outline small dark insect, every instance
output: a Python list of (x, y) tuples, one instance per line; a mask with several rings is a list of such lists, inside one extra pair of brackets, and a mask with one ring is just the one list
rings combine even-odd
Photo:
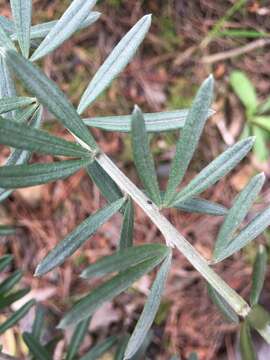
[(152, 204), (152, 201), (148, 200), (147, 201), (148, 204)]

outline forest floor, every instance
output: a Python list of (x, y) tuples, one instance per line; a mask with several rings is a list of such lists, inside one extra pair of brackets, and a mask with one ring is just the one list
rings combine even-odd
[[(61, 86), (75, 105), (78, 101), (89, 81), (115, 44), (142, 15), (153, 13), (153, 24), (147, 37), (133, 61), (112, 84), (108, 91), (87, 110), (86, 116), (129, 114), (136, 103), (147, 113), (189, 107), (201, 82), (212, 72), (216, 80), (214, 107), (216, 113), (207, 123), (198, 149), (184, 181), (190, 180), (201, 168), (238, 139), (245, 121), (244, 109), (228, 84), (229, 75), (234, 69), (244, 70), (255, 86), (260, 100), (266, 99), (270, 92), (270, 47), (254, 38), (225, 36), (219, 33), (211, 35), (211, 30), (236, 1), (193, 0), (157, 1), (152, 0), (136, 1), (107, 0), (98, 2), (97, 9), (103, 14), (98, 22), (77, 34), (44, 60), (43, 65), (47, 74)], [(107, 223), (70, 259), (63, 266), (41, 278), (34, 278), (33, 273), (37, 264), (62, 238), (91, 213), (106, 203), (97, 189), (91, 182), (83, 170), (66, 180), (16, 191), (0, 206), (0, 222), (19, 224), (24, 227), (19, 237), (10, 237), (0, 242), (0, 254), (11, 252), (15, 257), (15, 266), (25, 271), (24, 283), (32, 287), (32, 294), (50, 310), (52, 323), (56, 323), (58, 319), (74, 299), (74, 294), (83, 293), (90, 287), (78, 277), (84, 265), (116, 250), (122, 218), (118, 215)], [(197, 351), (200, 360), (219, 359), (225, 352), (230, 360), (235, 359), (236, 337), (237, 326), (226, 323), (208, 297), (205, 282), (180, 253), (175, 252), (173, 264), (160, 310), (153, 328), (152, 342), (148, 350), (148, 359), (168, 359), (170, 354), (179, 353), (184, 360), (190, 352)], [(135, 291), (120, 295), (116, 300), (102, 308), (93, 320), (87, 345), (109, 334), (132, 330), (141, 311), (154, 274), (143, 277), (135, 286)], [(206, 198), (230, 207), (235, 196), (255, 173), (264, 170), (267, 176), (260, 203), (255, 205), (254, 212), (270, 203), (269, 162), (261, 163), (251, 154), (229, 175), (204, 194)], [(210, 258), (215, 237), (223, 218), (169, 210), (165, 212), (167, 216), (198, 250), (205, 258)], [(258, 243), (267, 243), (267, 235), (263, 235), (253, 244), (214, 268), (234, 288), (247, 299), (250, 290), (252, 266)], [(221, 29), (251, 29), (270, 34), (270, 7), (268, 1), (249, 1), (225, 21)], [(104, 150), (133, 181), (139, 183), (132, 161), (129, 136), (125, 134), (107, 133), (94, 128), (93, 133)], [(161, 188), (165, 188), (169, 162), (173, 156), (177, 133), (173, 132), (152, 137), (152, 147), (157, 165)], [(34, 0), (33, 23), (59, 18), (69, 2), (61, 0)], [(135, 244), (164, 241), (161, 235), (140, 209), (136, 209)], [(68, 134), (51, 118), (47, 128), (53, 128), (54, 132), (68, 138)], [(10, 16), (9, 1), (0, 0), (0, 14)], [(8, 148), (1, 147), (0, 160), (2, 164), (8, 155)], [(262, 296), (269, 301), (270, 290), (268, 281)], [(49, 156), (35, 156), (32, 161), (50, 160)]]

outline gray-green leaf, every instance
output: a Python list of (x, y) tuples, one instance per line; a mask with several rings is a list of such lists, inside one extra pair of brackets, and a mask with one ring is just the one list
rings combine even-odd
[(60, 179), (63, 179), (71, 175), (80, 169), (88, 165), (91, 160), (87, 159), (83, 159), (81, 160), (68, 160), (50, 163), (42, 164), (20, 165), (16, 165), (4, 166), (0, 167), (0, 187), (11, 189), (33, 186), (50, 182)]
[(65, 360), (71, 360), (75, 357), (78, 350), (79, 350), (80, 346), (84, 339), (87, 333), (89, 326), (91, 318), (90, 316), (89, 318), (82, 321), (78, 324), (74, 330), (71, 340), (70, 340)]
[(17, 123), (17, 122), (8, 119), (0, 118), (0, 144), (7, 145), (19, 149), (27, 150), (33, 152), (60, 156), (77, 157), (90, 157), (90, 153), (85, 149), (78, 144), (64, 140), (64, 139), (54, 136), (45, 131), (32, 128), (26, 125)]
[(126, 203), (124, 209), (123, 221), (122, 225), (121, 230), (119, 245), (119, 249), (120, 251), (132, 246), (133, 242), (134, 219), (134, 210), (133, 201), (129, 198)]
[[(181, 109), (183, 110), (168, 111), (153, 113), (144, 113), (144, 117), (146, 129), (147, 132), (161, 132), (174, 130), (178, 129), (183, 128), (189, 109)], [(122, 115), (118, 116), (106, 116), (89, 118), (83, 119), (87, 126), (99, 128), (107, 131), (130, 132), (131, 130), (132, 115)], [(210, 108), (208, 111), (208, 117), (215, 113)]]
[(237, 236), (232, 239), (228, 245), (223, 251), (219, 253), (219, 256), (215, 258), (215, 263), (219, 262), (230, 256), (241, 249), (263, 232), (270, 224), (270, 207), (262, 212), (253, 219)]
[(3, 27), (0, 22), (0, 46), (7, 47), (16, 51), (16, 47), (15, 46), (11, 40), (8, 34)]
[(215, 245), (214, 249), (213, 258), (214, 259), (218, 258), (220, 253), (224, 251), (232, 239), (235, 232), (239, 226), (246, 216), (251, 207), (253, 203), (256, 199), (264, 183), (265, 179), (265, 175), (262, 173), (253, 177), (250, 181), (240, 193), (236, 198), (232, 207), (229, 211), (219, 231)]
[(14, 110), (24, 107), (31, 104), (35, 102), (36, 100), (35, 98), (25, 97), (1, 97), (0, 100), (0, 114), (1, 114)]
[(114, 272), (119, 272), (127, 270), (129, 267), (134, 266), (145, 261), (158, 256), (164, 257), (168, 255), (168, 247), (164, 245), (158, 244), (145, 244), (147, 245), (136, 246), (130, 247), (124, 250), (117, 252), (112, 255), (103, 257), (95, 263), (89, 266), (82, 272), (81, 277), (85, 278), (98, 277)]
[(10, 264), (13, 259), (12, 255), (4, 255), (0, 257), (0, 272), (1, 272)]
[[(0, 58), (0, 98), (5, 97), (12, 97), (16, 96), (15, 84), (9, 70), (5, 60), (1, 55)], [(3, 116), (8, 117), (13, 114), (6, 114)]]
[(36, 61), (41, 58), (50, 53), (58, 47), (71, 36), (76, 32), (81, 25), (96, 2), (96, 0), (74, 0), (67, 9), (62, 16), (57, 22), (55, 26), (52, 28), (48, 34), (35, 51), (31, 57), (31, 61)]
[(132, 124), (131, 137), (132, 147), (134, 162), (140, 178), (144, 186), (146, 191), (151, 199), (159, 206), (161, 202), (161, 199), (159, 187), (156, 174), (154, 162), (149, 145), (149, 141), (147, 133), (145, 128), (145, 124), (143, 115), (140, 109), (136, 105), (132, 115)]
[(32, 0), (11, 0), (10, 3), (11, 3), (12, 13), (14, 20), (17, 35), (20, 47), (23, 54), (25, 58), (29, 58), (30, 42), (30, 29), (31, 25), (32, 7)]
[(154, 320), (160, 304), (167, 277), (171, 266), (171, 258), (172, 254), (170, 253), (164, 261), (159, 270), (152, 286), (151, 291), (148, 297), (143, 310), (132, 334), (130, 338), (125, 352), (124, 359), (130, 359), (138, 350), (142, 344)]
[(40, 276), (48, 272), (54, 268), (60, 265), (80, 247), (90, 236), (94, 234), (99, 227), (103, 224), (118, 211), (123, 205), (126, 199), (122, 198), (98, 211), (94, 214), (90, 216), (85, 220), (72, 232), (57, 245), (41, 262), (37, 267), (35, 274), (36, 276)]
[(112, 51), (108, 57), (99, 69), (89, 84), (82, 97), (78, 107), (78, 113), (81, 114), (109, 85), (116, 76), (120, 73), (133, 57), (137, 49), (143, 40), (150, 27), (151, 21), (151, 15), (146, 15), (137, 22), (132, 28), (121, 40)]
[(267, 258), (268, 258), (266, 249), (263, 245), (259, 245), (255, 261), (253, 268), (252, 281), (252, 286), (251, 290), (250, 299), (251, 306), (253, 306), (259, 302), (260, 295), (263, 288), (263, 286), (265, 278), (267, 265)]
[(5, 322), (0, 325), (0, 334), (4, 333), (7, 330), (13, 326), (21, 319), (25, 316), (30, 309), (35, 303), (35, 301), (34, 300), (30, 300), (18, 310), (11, 315)]
[(200, 198), (190, 198), (183, 202), (176, 203), (173, 207), (179, 209), (183, 211), (190, 212), (194, 213), (194, 212), (212, 215), (217, 216), (223, 216), (227, 214), (229, 210), (225, 207), (217, 203), (213, 202)]
[(4, 236), (13, 235), (16, 233), (16, 227), (7, 225), (0, 225), (0, 236)]
[(241, 324), (240, 335), (240, 347), (241, 355), (243, 360), (256, 360), (257, 358), (256, 354), (253, 347), (251, 335), (250, 328), (247, 322), (245, 321)]
[(80, 360), (96, 360), (98, 359), (113, 346), (114, 346), (116, 342), (119, 339), (115, 336), (111, 336), (100, 343), (96, 345), (82, 357), (81, 358)]
[(45, 310), (43, 306), (39, 304), (37, 304), (35, 312), (35, 317), (31, 333), (34, 338), (39, 341), (40, 338), (42, 333), (42, 329), (44, 325)]
[(227, 321), (238, 324), (239, 323), (239, 319), (237, 314), (234, 311), (223, 298), (223, 297), (219, 295), (219, 294), (211, 285), (207, 284), (207, 287), (209, 296), (214, 304), (215, 304), (220, 311), (223, 316)]
[(44, 346), (40, 344), (40, 342), (31, 334), (27, 332), (24, 332), (23, 335), (23, 339), (30, 351), (32, 355), (34, 355), (35, 358), (41, 360), (52, 360), (52, 358), (50, 354)]
[(90, 294), (87, 295), (78, 301), (68, 313), (63, 318), (58, 326), (60, 328), (64, 328), (68, 326), (77, 324), (77, 323), (91, 315), (103, 304), (108, 301), (109, 301), (131, 286), (134, 282), (140, 278), (141, 276), (150, 271), (162, 261), (164, 257), (159, 256), (145, 261), (135, 266), (130, 268), (124, 272), (122, 272), (93, 290)]
[(16, 75), (22, 82), (27, 90), (31, 93), (36, 96), (39, 101), (49, 109), (51, 113), (55, 115), (71, 132), (93, 149), (97, 147), (95, 141), (85, 125), (63, 92), (59, 89), (55, 83), (51, 80), (33, 64), (19, 55), (15, 51), (2, 49), (8, 63)]
[(1, 295), (8, 292), (20, 281), (22, 277), (22, 272), (19, 270), (17, 270), (13, 273), (2, 282), (0, 284), (0, 293)]
[(189, 183), (185, 188), (178, 193), (172, 205), (183, 202), (192, 197), (199, 194), (215, 183), (233, 169), (246, 155), (250, 150), (254, 142), (254, 138), (251, 137), (238, 142), (234, 145), (229, 148), (214, 160), (207, 166), (192, 180)]
[(176, 146), (176, 153), (172, 163), (167, 187), (164, 198), (164, 202), (167, 206), (171, 204), (175, 197), (177, 186), (181, 183), (195, 151), (204, 126), (208, 116), (208, 110), (211, 104), (213, 96), (213, 90), (214, 82), (211, 74), (202, 84), (189, 111), (183, 128)]

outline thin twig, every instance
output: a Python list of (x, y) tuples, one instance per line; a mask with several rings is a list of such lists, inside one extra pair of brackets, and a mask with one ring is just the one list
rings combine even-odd
[(204, 56), (201, 61), (208, 64), (213, 63), (227, 59), (239, 56), (254, 50), (258, 48), (260, 48), (270, 44), (270, 39), (258, 39), (245, 45), (241, 47), (223, 52), (222, 52), (207, 56)]

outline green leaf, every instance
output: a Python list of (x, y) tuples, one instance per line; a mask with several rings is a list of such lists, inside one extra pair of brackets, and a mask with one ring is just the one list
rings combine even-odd
[(13, 258), (13, 256), (11, 255), (4, 255), (0, 257), (0, 272), (1, 272), (12, 262)]
[(115, 356), (114, 355), (114, 360), (122, 360), (124, 359), (124, 355), (127, 344), (129, 340), (129, 336), (128, 335), (124, 335), (126, 336), (121, 337), (121, 339), (116, 349)]
[(140, 19), (124, 37), (120, 41), (112, 51), (105, 61), (101, 66), (89, 84), (82, 97), (78, 107), (78, 113), (81, 114), (109, 85), (116, 76), (122, 71), (132, 58), (148, 31), (151, 24), (151, 15), (146, 15)]
[(28, 121), (34, 114), (38, 108), (39, 105), (36, 103), (32, 105), (31, 105), (24, 109), (21, 109), (17, 111), (15, 116), (14, 117), (14, 122), (19, 123), (24, 123)]
[(4, 236), (13, 235), (16, 233), (16, 228), (13, 226), (4, 225), (0, 225), (0, 236)]
[(19, 290), (6, 296), (0, 296), (0, 310), (1, 310), (12, 304), (26, 295), (30, 290), (30, 288), (26, 288)]
[(37, 339), (31, 334), (27, 332), (24, 332), (23, 335), (23, 339), (30, 351), (32, 355), (36, 358), (40, 360), (52, 360), (52, 358), (50, 354), (43, 345), (41, 345)]
[(13, 21), (12, 21), (4, 16), (1, 16), (0, 14), (0, 23), (2, 27), (3, 27), (7, 34), (9, 34), (9, 35), (15, 31), (15, 27), (14, 26)]
[(270, 116), (256, 116), (252, 118), (252, 123), (257, 125), (263, 129), (269, 132), (270, 132)]
[(59, 243), (41, 262), (38, 266), (35, 273), (36, 276), (40, 276), (48, 272), (65, 261), (67, 257), (71, 256), (90, 236), (94, 234), (99, 227), (103, 224), (119, 210), (123, 205), (125, 201), (125, 198), (122, 198), (98, 211), (94, 214), (90, 216), (85, 220), (72, 232)]
[(130, 247), (132, 247), (133, 243), (133, 239), (134, 221), (134, 208), (132, 200), (129, 197), (124, 208), (124, 212), (123, 221), (121, 229), (120, 239), (119, 244), (119, 250), (121, 251)]
[(185, 122), (185, 125), (182, 130), (176, 146), (176, 152), (171, 166), (168, 183), (164, 198), (164, 203), (167, 205), (171, 204), (175, 197), (177, 186), (181, 183), (198, 144), (203, 128), (208, 117), (208, 110), (212, 102), (214, 81), (211, 74), (203, 83), (200, 88), (190, 109)]
[(176, 203), (173, 207), (179, 209), (183, 211), (190, 212), (194, 213), (194, 212), (212, 215), (219, 216), (223, 216), (227, 214), (228, 213), (228, 209), (220, 204), (203, 199), (199, 198), (190, 198), (183, 202)]
[(0, 98), (0, 114), (4, 113), (24, 107), (31, 104), (35, 102), (36, 100), (35, 98), (25, 97), (4, 97)]
[[(0, 98), (5, 97), (12, 97), (16, 96), (16, 94), (15, 85), (7, 65), (5, 60), (4, 58), (0, 56)], [(3, 116), (8, 117), (12, 115), (13, 114), (6, 114)]]
[(125, 352), (124, 359), (130, 359), (138, 350), (142, 344), (154, 320), (158, 310), (160, 304), (166, 281), (171, 265), (172, 252), (170, 253), (164, 261), (160, 268), (154, 281), (152, 286), (151, 291), (148, 297), (143, 310), (132, 334), (130, 338)]
[(41, 336), (42, 332), (42, 329), (44, 324), (45, 310), (43, 306), (39, 304), (37, 304), (35, 313), (35, 317), (31, 333), (33, 337), (35, 337), (36, 340), (39, 340)]
[(30, 32), (32, 12), (32, 0), (10, 0), (12, 12), (19, 44), (22, 52), (25, 58), (29, 58), (30, 42)]
[(268, 113), (270, 109), (270, 97), (268, 97), (260, 106), (259, 104), (258, 113), (261, 114)]
[(87, 333), (89, 326), (91, 318), (90, 316), (89, 318), (80, 322), (76, 327), (74, 331), (68, 347), (67, 354), (65, 360), (73, 360), (82, 343)]
[(128, 288), (137, 280), (146, 273), (152, 270), (156, 266), (163, 260), (164, 256), (160, 256), (145, 261), (120, 273), (96, 288), (89, 294), (84, 297), (78, 301), (68, 313), (63, 318), (57, 328), (65, 328), (71, 325), (74, 325), (91, 315), (103, 304), (111, 300), (122, 292)]
[(0, 284), (0, 293), (1, 295), (8, 292), (20, 281), (22, 277), (22, 272), (19, 270), (17, 270), (2, 282)]
[(19, 124), (16, 122), (8, 119), (0, 118), (0, 144), (7, 145), (19, 149), (27, 150), (33, 152), (61, 156), (59, 155), (70, 157), (90, 157), (90, 153), (86, 149), (82, 148), (79, 144), (73, 143), (52, 135), (45, 131), (32, 128), (23, 124)]
[(13, 326), (21, 319), (25, 316), (30, 309), (35, 303), (35, 301), (34, 300), (30, 300), (18, 310), (11, 315), (5, 322), (0, 325), (0, 334), (2, 334), (7, 330)]
[[(30, 36), (31, 40), (45, 38), (49, 33), (55, 26), (58, 23), (59, 19), (31, 26), (30, 32)], [(88, 16), (83, 20), (78, 28), (78, 30), (84, 29), (85, 28), (97, 21), (101, 14), (98, 12), (90, 12)], [(17, 40), (17, 34), (13, 32), (11, 26), (9, 29), (9, 33), (14, 33), (10, 36), (12, 40)]]
[(174, 201), (172, 205), (177, 204), (180, 202), (183, 202), (192, 197), (199, 194), (214, 184), (232, 170), (246, 155), (250, 150), (254, 142), (254, 138), (251, 137), (238, 142), (234, 145), (230, 147), (207, 166), (192, 180), (189, 183), (186, 187), (177, 194)]
[(93, 149), (95, 149), (97, 146), (92, 136), (83, 122), (71, 104), (62, 91), (58, 88), (56, 84), (51, 80), (35, 66), (15, 52), (10, 50), (4, 50), (4, 55), (8, 63), (15, 74), (22, 82), (27, 90), (35, 96), (45, 106), (49, 109), (51, 113), (57, 117), (71, 132)]
[(0, 24), (0, 46), (9, 48), (14, 50), (17, 51), (15, 46), (11, 40), (8, 34), (5, 30), (1, 23)]
[(215, 263), (219, 262), (230, 256), (241, 249), (263, 232), (270, 224), (270, 207), (262, 212), (253, 219), (238, 235), (234, 237), (223, 251), (218, 254), (220, 255), (215, 258)]
[[(181, 110), (169, 111), (162, 112), (152, 113), (144, 113), (144, 117), (146, 129), (147, 132), (158, 132), (169, 131), (178, 129), (183, 128), (188, 113), (188, 109)], [(99, 128), (108, 131), (130, 132), (131, 130), (132, 115), (121, 115), (119, 116), (110, 116), (96, 117), (83, 119), (87, 126)], [(210, 108), (208, 111), (208, 117), (214, 113)]]
[(102, 342), (96, 345), (79, 360), (96, 360), (99, 358), (113, 346), (114, 346), (118, 338), (116, 336), (112, 336), (106, 339)]
[[(19, 165), (25, 163), (30, 159), (31, 153), (27, 151), (23, 150), (19, 150), (17, 149), (13, 151), (12, 151), (11, 155), (10, 155), (5, 164), (6, 165)], [(40, 127), (42, 117), (42, 113), (43, 111), (42, 107), (38, 107), (34, 114), (33, 115), (29, 123), (29, 126), (36, 128)], [(4, 200), (12, 193), (12, 189), (6, 189), (0, 188), (0, 202)]]
[(214, 304), (215, 304), (223, 316), (228, 322), (236, 323), (237, 324), (239, 323), (239, 319), (238, 316), (225, 300), (219, 294), (211, 285), (207, 284), (208, 293), (210, 298)]
[(126, 270), (131, 267), (150, 259), (157, 257), (164, 257), (168, 255), (168, 247), (164, 245), (158, 244), (145, 244), (147, 245), (134, 246), (115, 253), (115, 254), (103, 257), (99, 260), (93, 264), (89, 266), (82, 272), (81, 277), (87, 279), (87, 278), (104, 276), (105, 275), (114, 272), (121, 272)]
[(240, 332), (240, 348), (241, 356), (243, 360), (256, 360), (257, 358), (256, 354), (254, 350), (251, 337), (250, 328), (247, 322), (243, 322), (241, 325)]
[(92, 160), (86, 159), (81, 160), (68, 160), (62, 161), (43, 164), (20, 165), (16, 165), (4, 166), (0, 167), (0, 187), (7, 188), (13, 188), (11, 189), (33, 186), (50, 182), (60, 179), (63, 179), (71, 175), (80, 169), (86, 166)]
[(257, 103), (257, 98), (256, 91), (253, 85), (250, 81), (245, 73), (237, 70), (231, 73), (229, 78), (230, 84), (237, 95), (243, 104), (246, 108), (248, 110), (252, 113), (256, 110), (258, 104)]
[(123, 195), (121, 191), (117, 185), (105, 171), (97, 162), (98, 161), (93, 161), (92, 163), (88, 165), (86, 169), (89, 176), (99, 189), (104, 197), (111, 203), (123, 197)]
[(36, 50), (31, 57), (31, 61), (36, 61), (50, 53), (58, 47), (65, 41), (75, 33), (81, 25), (87, 16), (89, 12), (96, 3), (96, 0), (74, 0), (67, 9), (62, 16), (57, 22), (55, 26), (51, 30)]
[(161, 203), (161, 199), (159, 187), (156, 174), (154, 162), (149, 145), (149, 141), (147, 133), (145, 128), (145, 124), (143, 115), (140, 109), (136, 105), (132, 115), (132, 122), (131, 139), (134, 162), (140, 178), (144, 186), (146, 191), (149, 195), (152, 200), (158, 205)]
[(261, 190), (265, 180), (265, 175), (262, 173), (253, 177), (236, 198), (233, 205), (229, 211), (219, 231), (215, 245), (214, 249), (213, 258), (214, 259), (218, 258), (225, 250), (226, 252), (226, 248), (231, 241), (234, 234), (237, 229), (246, 216), (252, 205), (256, 199), (258, 195)]
[(252, 130), (254, 137), (255, 135), (254, 152), (258, 160), (264, 162), (268, 160), (269, 158), (268, 139), (268, 133), (263, 129), (257, 126), (252, 126)]
[(249, 325), (260, 333), (267, 342), (268, 344), (270, 341), (270, 316), (269, 312), (264, 309), (265, 308), (258, 304), (255, 304), (249, 312), (246, 318), (245, 318)]
[(263, 286), (265, 278), (267, 265), (267, 253), (265, 248), (263, 245), (259, 245), (254, 265), (253, 264), (252, 285), (250, 299), (251, 306), (253, 306), (259, 302), (260, 295), (263, 288)]

